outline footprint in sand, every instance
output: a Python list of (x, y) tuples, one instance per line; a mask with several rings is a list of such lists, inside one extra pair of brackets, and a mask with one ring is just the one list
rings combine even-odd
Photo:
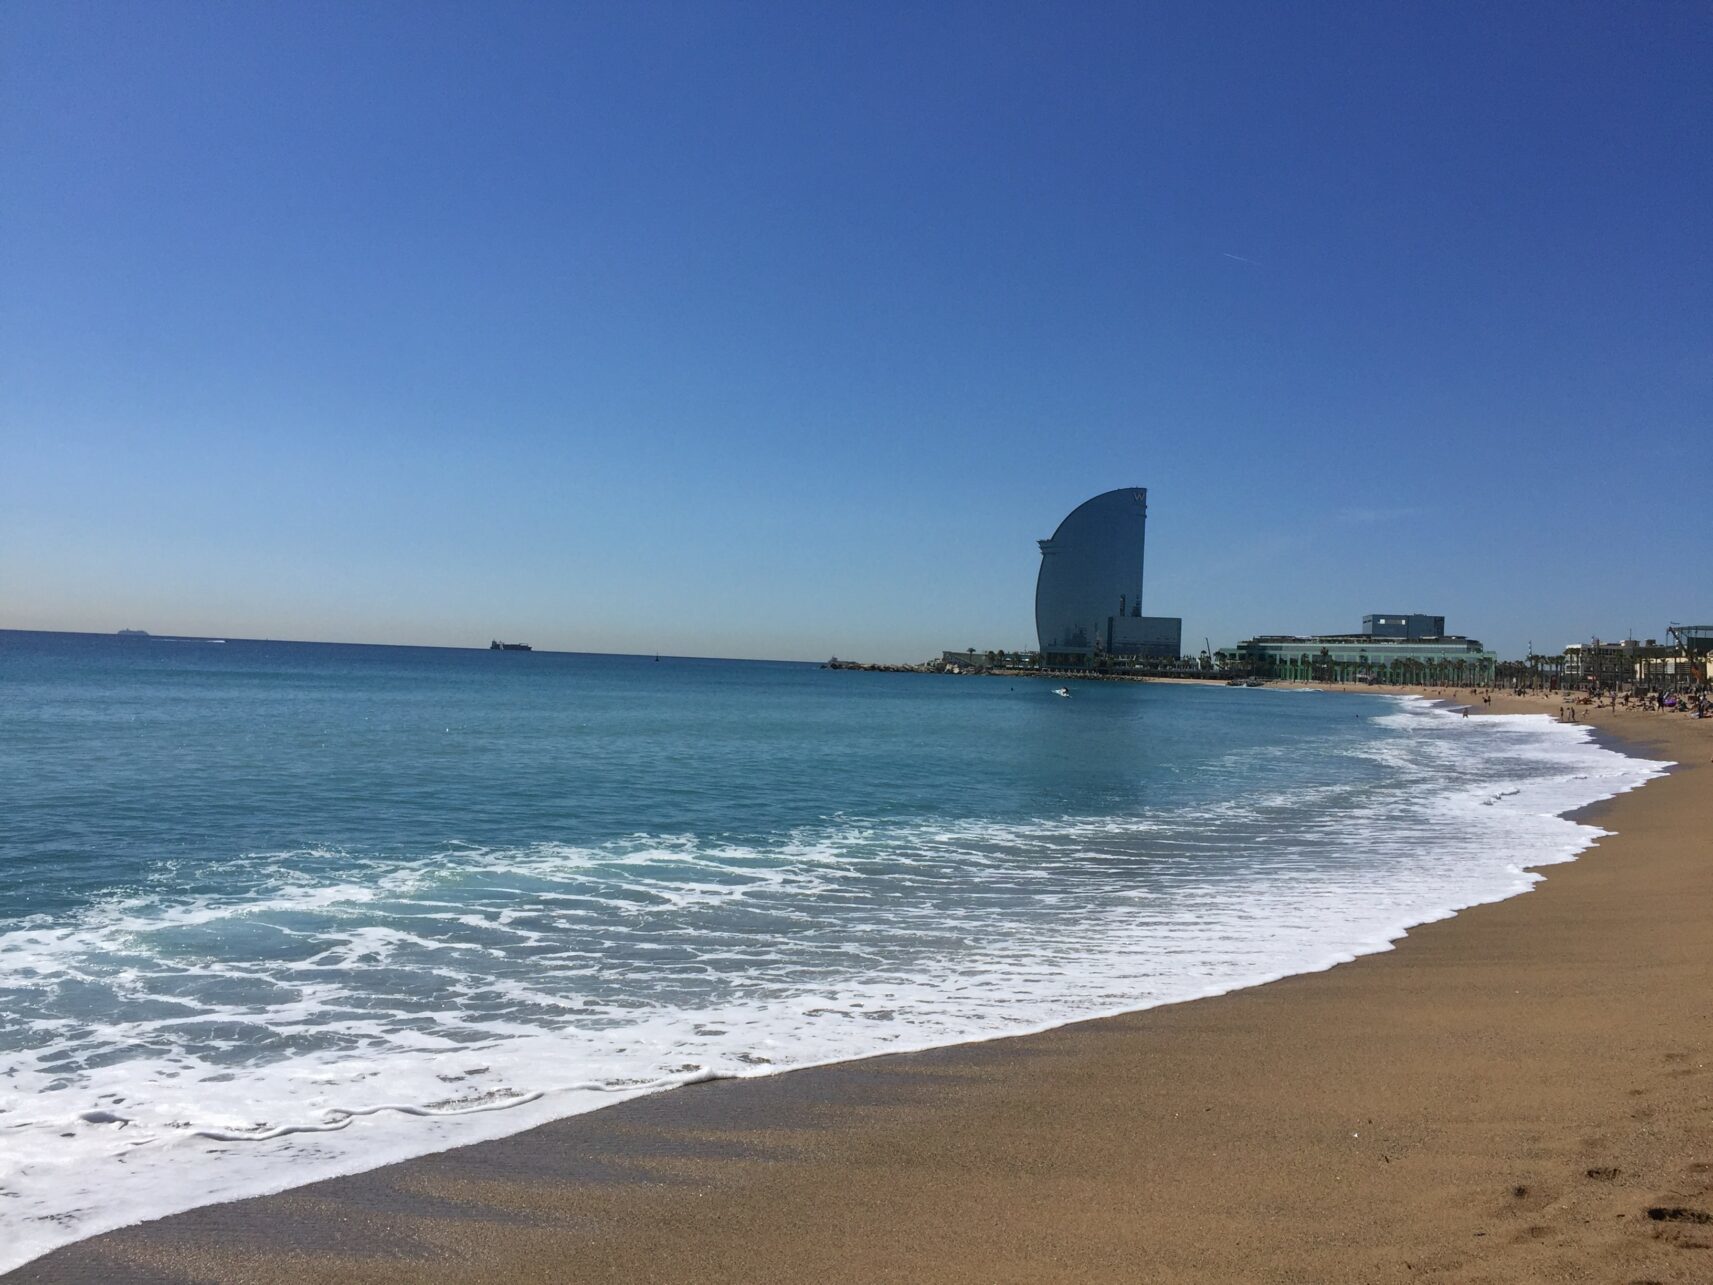
[(1680, 1206), (1650, 1206), (1646, 1212), (1650, 1220), (1660, 1222), (1687, 1223), (1699, 1225), (1713, 1225), (1713, 1213), (1696, 1208)]
[(1713, 1212), (1691, 1206), (1661, 1204), (1646, 1208), (1646, 1217), (1655, 1227), (1654, 1238), (1682, 1250), (1701, 1251), (1713, 1249), (1713, 1240), (1708, 1237), (1709, 1229), (1713, 1227)]

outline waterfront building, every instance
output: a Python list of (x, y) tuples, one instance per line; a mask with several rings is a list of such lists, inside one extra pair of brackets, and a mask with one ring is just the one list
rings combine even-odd
[[(1235, 664), (1257, 675), (1289, 681), (1373, 682), (1418, 684), (1479, 685), (1492, 683), (1498, 658), (1475, 639), (1443, 633), (1444, 618), (1429, 616), (1364, 616), (1364, 633), (1331, 635), (1267, 635), (1249, 639), (1218, 655), (1223, 664)], [(1411, 621), (1431, 623), (1439, 631), (1431, 635), (1420, 633), (1424, 624), (1410, 625)], [(1383, 622), (1380, 627), (1387, 632), (1375, 632), (1375, 622)]]
[(1594, 689), (1618, 688), (1632, 685), (1651, 690), (1678, 690), (1700, 686), (1713, 679), (1713, 626), (1673, 624), (1669, 628), (1671, 642), (1663, 645), (1654, 639), (1610, 641), (1595, 638), (1586, 643), (1567, 644), (1563, 654), (1563, 681), (1567, 687)]
[(1098, 663), (1101, 658), (1177, 658), (1181, 651), (1181, 619), (1143, 616), (1142, 605), (1147, 497), (1146, 488), (1124, 488), (1097, 495), (1077, 507), (1061, 522), (1051, 538), (1038, 541), (1042, 557), (1036, 591), (1036, 625), (1042, 666), (1077, 667)]
[(1634, 681), (1639, 658), (1658, 648), (1653, 639), (1640, 643), (1633, 639), (1606, 641), (1595, 638), (1586, 643), (1572, 643), (1565, 646), (1562, 673), (1563, 683), (1569, 687), (1608, 687)]

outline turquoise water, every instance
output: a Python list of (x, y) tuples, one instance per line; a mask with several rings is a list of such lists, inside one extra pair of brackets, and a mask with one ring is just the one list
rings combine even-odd
[(0, 1267), (110, 1225), (476, 1140), (672, 1084), (1013, 1032), (1247, 985), (1380, 949), (1407, 926), (1528, 887), (1524, 866), (1572, 857), (1595, 834), (1558, 814), (1643, 781), (1655, 769), (1540, 718), (1468, 719), (1395, 698), (1166, 685), (1074, 684), (1070, 701), (1029, 680), (866, 674), (781, 663), (0, 633), (0, 1196)]

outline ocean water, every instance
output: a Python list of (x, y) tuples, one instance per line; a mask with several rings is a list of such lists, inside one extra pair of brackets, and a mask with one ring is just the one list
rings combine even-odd
[(1527, 867), (1570, 859), (1600, 833), (1561, 814), (1640, 784), (1661, 770), (1541, 717), (1460, 718), (1419, 699), (1212, 687), (1079, 683), (1066, 701), (1041, 682), (824, 671), (813, 665), (0, 632), (0, 1269), (112, 1226), (496, 1136), (674, 1084), (1014, 1033), (1229, 990), (1382, 950), (1408, 927), (1529, 888)]

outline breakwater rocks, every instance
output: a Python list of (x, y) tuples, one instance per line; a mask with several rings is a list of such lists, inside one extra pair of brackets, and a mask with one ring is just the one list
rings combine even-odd
[(842, 660), (835, 657), (821, 665), (821, 669), (848, 670), (867, 672), (902, 673), (926, 673), (949, 672), (944, 665), (937, 662), (930, 662), (918, 665), (866, 663)]

